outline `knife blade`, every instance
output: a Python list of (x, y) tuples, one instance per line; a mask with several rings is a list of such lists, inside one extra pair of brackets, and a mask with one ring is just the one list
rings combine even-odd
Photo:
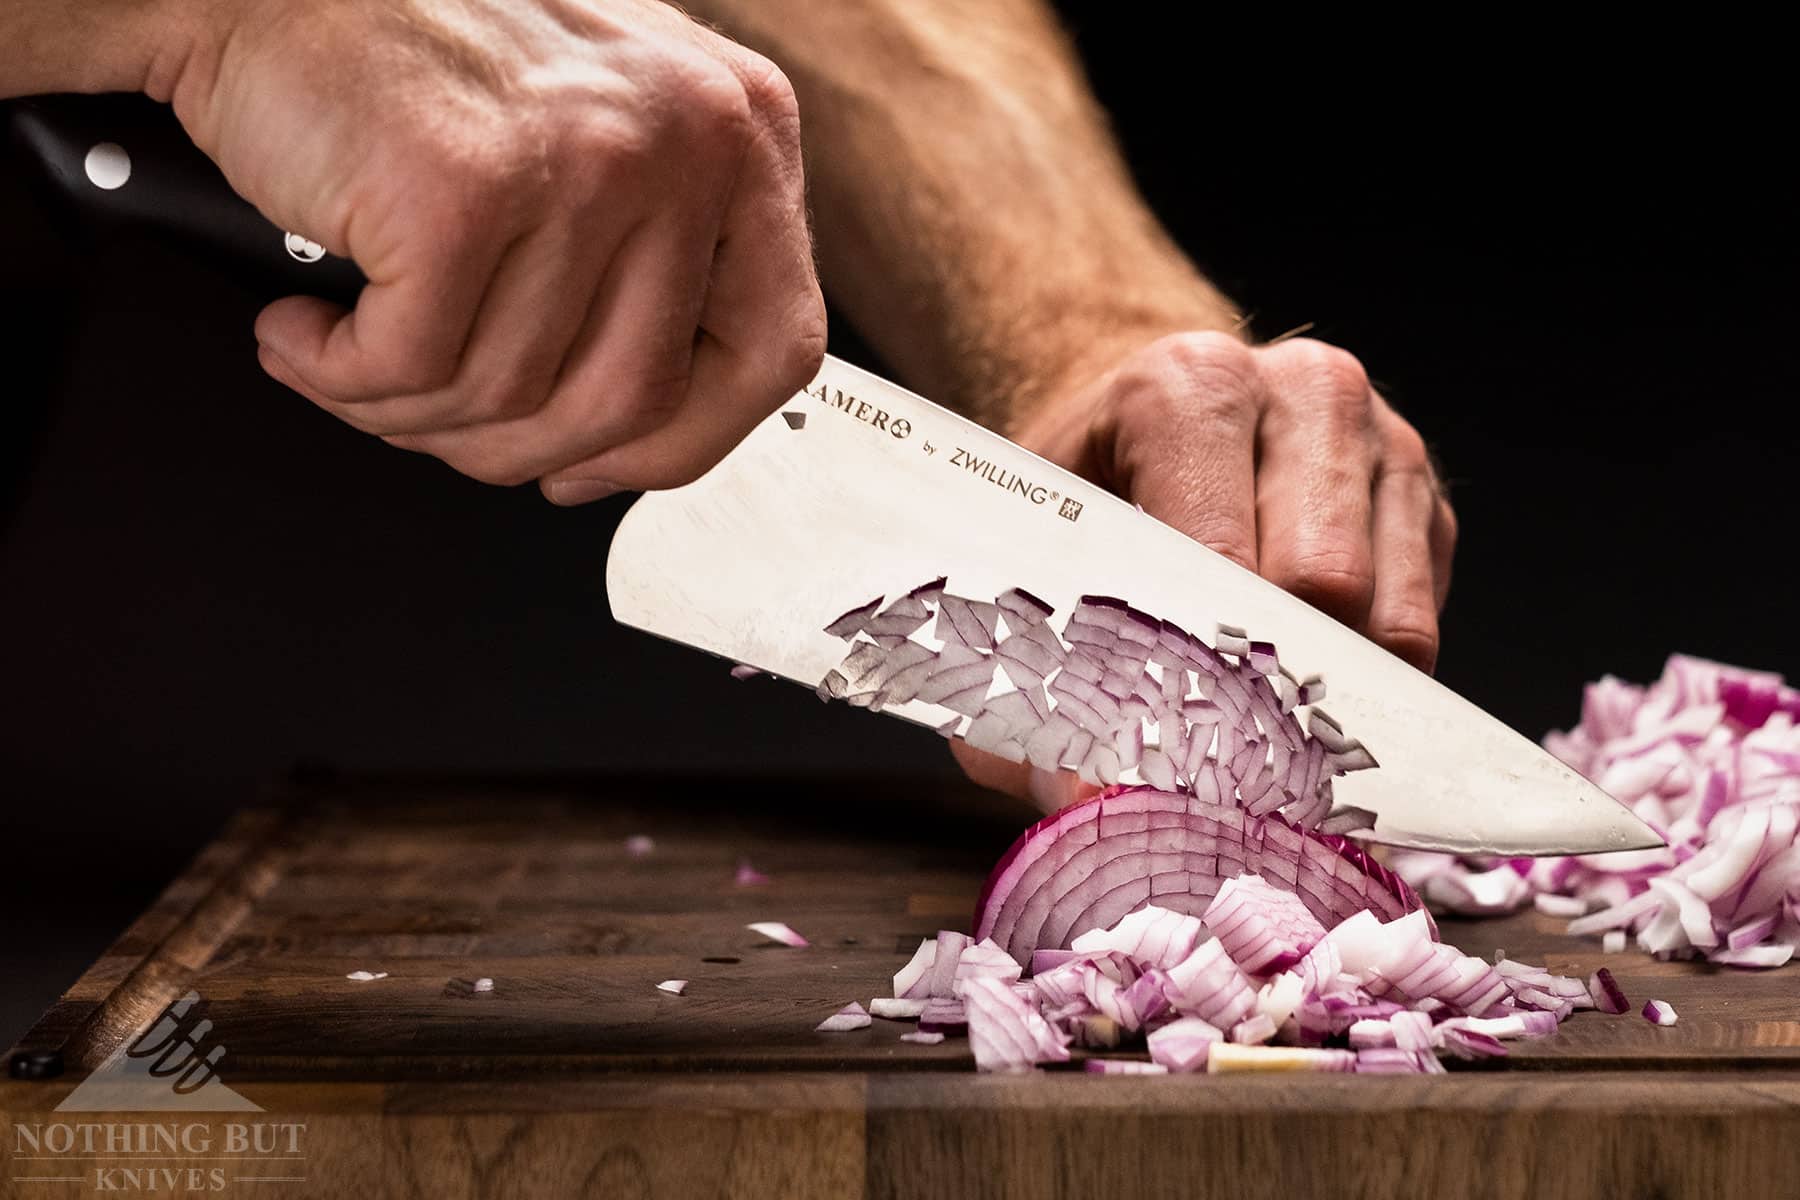
[[(1451, 690), (1316, 609), (1118, 498), (966, 419), (848, 363), (828, 358), (814, 382), (761, 424), (711, 472), (688, 486), (641, 497), (627, 513), (614, 536), (606, 569), (613, 616), (624, 624), (814, 687), (845, 655), (845, 641), (823, 631), (833, 618), (878, 594), (890, 600), (940, 576), (955, 595), (989, 598), (1019, 586), (1066, 615), (1083, 595), (1104, 592), (1207, 638), (1223, 623), (1277, 645), (1284, 663), (1325, 676), (1330, 712), (1381, 764), (1334, 780), (1337, 801), (1376, 813), (1371, 839), (1393, 845), (1481, 854), (1581, 853), (1662, 845), (1654, 831), (1577, 772)], [(938, 705), (909, 701), (881, 711), (934, 729), (956, 714)]]
[[(942, 575), (956, 594), (989, 597), (1021, 587), (1066, 616), (1083, 594), (1108, 593), (1204, 637), (1229, 624), (1277, 645), (1285, 662), (1327, 680), (1331, 713), (1382, 765), (1335, 780), (1336, 801), (1375, 813), (1371, 841), (1472, 854), (1523, 855), (1637, 849), (1662, 845), (1655, 832), (1600, 789), (1489, 714), (1319, 611), (1117, 498), (993, 433), (886, 380), (828, 356), (816, 381), (759, 426), (711, 472), (687, 487), (645, 495), (627, 513), (613, 539), (606, 566), (609, 601), (619, 622), (813, 687), (844, 658), (845, 643), (823, 631), (832, 618), (877, 594), (890, 599)], [(13, 106), (11, 125), (68, 212), (161, 235), (209, 257), (269, 296), (304, 292), (352, 304), (363, 280), (353, 264), (265, 221), (184, 138), (167, 109), (134, 96), (40, 98)], [(954, 713), (912, 700), (881, 711), (933, 728)]]

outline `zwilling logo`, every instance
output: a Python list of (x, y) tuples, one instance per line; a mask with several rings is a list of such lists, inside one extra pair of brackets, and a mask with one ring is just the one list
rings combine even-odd
[[(95, 1192), (221, 1192), (238, 1183), (304, 1183), (303, 1123), (218, 1119), (173, 1121), (64, 1120), (12, 1124), (10, 1181), (85, 1183)], [(54, 1109), (58, 1113), (260, 1113), (262, 1108), (224, 1084), (216, 1073), (227, 1048), (215, 1039), (199, 995), (191, 991), (164, 1009), (138, 1037), (113, 1052)]]

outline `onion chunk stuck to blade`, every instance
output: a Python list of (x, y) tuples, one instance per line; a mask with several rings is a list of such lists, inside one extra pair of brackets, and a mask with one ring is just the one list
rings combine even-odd
[[(1377, 765), (1369, 752), (1311, 704), (1325, 693), (1317, 678), (1301, 684), (1279, 664), (1274, 646), (1221, 626), (1213, 644), (1108, 596), (1083, 596), (1057, 630), (1051, 606), (1017, 587), (989, 602), (955, 596), (939, 578), (881, 607), (882, 598), (849, 610), (824, 628), (850, 643), (846, 657), (818, 683), (818, 695), (877, 710), (900, 705), (936, 706), (918, 714), (947, 736), (959, 736), (978, 749), (1046, 770), (1071, 770), (1095, 784), (1141, 783), (1261, 817), (1279, 812), (1293, 825), (1310, 828), (1330, 814), (1332, 777)], [(1367, 826), (1367, 813), (1342, 821), (1345, 829)], [(1297, 712), (1308, 705), (1304, 726)]]
[(1788, 964), (1800, 939), (1800, 693), (1777, 676), (1675, 654), (1656, 683), (1643, 688), (1609, 676), (1587, 687), (1577, 728), (1545, 738), (1546, 748), (1621, 801), (1669, 842), (1664, 849), (1490, 863), (1417, 852), (1396, 853), (1390, 861), (1432, 904), (1460, 913), (1499, 912), (1532, 898), (1540, 912), (1570, 918), (1572, 935), (1602, 934), (1607, 953), (1621, 952), (1629, 936), (1643, 952), (1665, 959), (1700, 957), (1725, 966), (1768, 970)]

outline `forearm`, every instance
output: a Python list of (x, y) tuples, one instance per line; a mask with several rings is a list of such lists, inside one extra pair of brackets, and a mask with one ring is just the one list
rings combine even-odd
[(7, 0), (0, 14), (0, 98), (57, 92), (145, 91), (165, 99), (193, 36), (201, 4), (156, 0)]
[(798, 90), (820, 261), (828, 293), (906, 381), (997, 426), (1011, 425), (1042, 395), (1068, 386), (1118, 357), (1122, 349), (1180, 329), (1236, 329), (1239, 316), (1178, 251), (1139, 197), (1066, 40), (1041, 0), (698, 0), (689, 7), (781, 65)]

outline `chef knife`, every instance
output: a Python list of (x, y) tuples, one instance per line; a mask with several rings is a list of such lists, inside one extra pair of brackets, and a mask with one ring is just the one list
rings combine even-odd
[[(1596, 852), (1661, 846), (1656, 833), (1600, 789), (1489, 714), (1321, 612), (1088, 482), (957, 415), (867, 371), (828, 356), (816, 379), (760, 425), (712, 471), (688, 486), (645, 495), (625, 514), (606, 563), (608, 596), (617, 621), (813, 688), (843, 662), (847, 643), (824, 626), (871, 597), (892, 599), (941, 576), (956, 595), (991, 598), (1020, 587), (1066, 616), (1084, 595), (1106, 592), (1210, 640), (1221, 627), (1237, 627), (1278, 646), (1283, 663), (1326, 679), (1331, 714), (1381, 765), (1336, 779), (1336, 801), (1375, 814), (1371, 840), (1402, 846), (1501, 855)], [(363, 280), (353, 265), (294, 232), (278, 230), (235, 194), (162, 107), (137, 97), (44, 97), (15, 105), (10, 123), (68, 212), (178, 241), (224, 265), (268, 296), (305, 292), (352, 304)], [(935, 729), (957, 714), (913, 699), (880, 710)]]

